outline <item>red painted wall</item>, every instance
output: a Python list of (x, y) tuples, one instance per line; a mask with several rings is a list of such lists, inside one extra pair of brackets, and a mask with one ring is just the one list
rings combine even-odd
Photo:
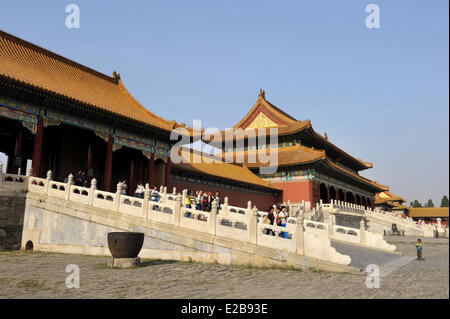
[(194, 195), (196, 190), (200, 190), (214, 193), (220, 191), (221, 200), (222, 204), (226, 195), (229, 200), (229, 204), (235, 206), (242, 207), (246, 207), (249, 200), (252, 202), (252, 206), (256, 206), (259, 210), (266, 211), (268, 210), (268, 208), (277, 202), (277, 198), (272, 195), (266, 196), (253, 193), (245, 192), (234, 190), (226, 189), (214, 186), (209, 185), (189, 183), (171, 180), (170, 183), (170, 187), (168, 187), (168, 192), (172, 192), (173, 187), (176, 187), (177, 193), (182, 191), (184, 189), (192, 190)]
[(280, 194), (281, 202), (286, 202), (289, 200), (292, 202), (301, 202), (302, 200), (309, 201), (311, 200), (310, 193), (310, 181), (287, 181), (283, 182), (272, 182), (272, 185), (282, 189), (284, 193)]

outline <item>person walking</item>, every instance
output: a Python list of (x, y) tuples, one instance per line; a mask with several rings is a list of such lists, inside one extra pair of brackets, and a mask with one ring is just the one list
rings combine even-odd
[(423, 253), (423, 244), (420, 238), (417, 241), (416, 245), (417, 257), (418, 260), (422, 260), (423, 259), (422, 255)]

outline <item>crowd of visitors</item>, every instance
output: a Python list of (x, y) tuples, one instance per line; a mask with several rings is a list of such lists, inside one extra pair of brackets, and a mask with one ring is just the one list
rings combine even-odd
[[(274, 225), (274, 223), (278, 226), (282, 227), (286, 227), (287, 219), (289, 215), (288, 216), (287, 210), (285, 206), (281, 206), (280, 208), (271, 206), (269, 210), (268, 214), (264, 217), (263, 222), (267, 224)], [(265, 234), (266, 234), (275, 236), (275, 232), (271, 229), (266, 229), (264, 230)], [(287, 233), (285, 232), (280, 232), (279, 235), (280, 237), (287, 238)]]

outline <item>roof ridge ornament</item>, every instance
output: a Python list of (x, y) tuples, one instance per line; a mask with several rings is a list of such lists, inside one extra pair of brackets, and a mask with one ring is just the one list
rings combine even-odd
[(113, 71), (113, 78), (117, 83), (120, 79), (120, 74), (115, 71)]
[(263, 97), (261, 98), (265, 99), (265, 91), (261, 89), (260, 89), (258, 97)]

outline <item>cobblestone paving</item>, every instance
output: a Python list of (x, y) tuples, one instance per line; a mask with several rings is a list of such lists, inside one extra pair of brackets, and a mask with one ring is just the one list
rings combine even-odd
[[(393, 259), (393, 267), (387, 276), (381, 278), (379, 289), (370, 289), (365, 286), (366, 277), (362, 275), (341, 274), (306, 270), (267, 269), (209, 264), (186, 263), (166, 261), (144, 260), (141, 267), (129, 269), (112, 269), (105, 266), (109, 258), (102, 257), (17, 251), (11, 252), (0, 252), (0, 298), (449, 298), (449, 249), (448, 240), (424, 243), (424, 261), (416, 261), (415, 256), (414, 240), (408, 241), (403, 238), (403, 242), (395, 242), (400, 258), (411, 257), (404, 260)], [(80, 268), (80, 289), (66, 289), (65, 279), (69, 275), (65, 271), (68, 264), (77, 264)]]

